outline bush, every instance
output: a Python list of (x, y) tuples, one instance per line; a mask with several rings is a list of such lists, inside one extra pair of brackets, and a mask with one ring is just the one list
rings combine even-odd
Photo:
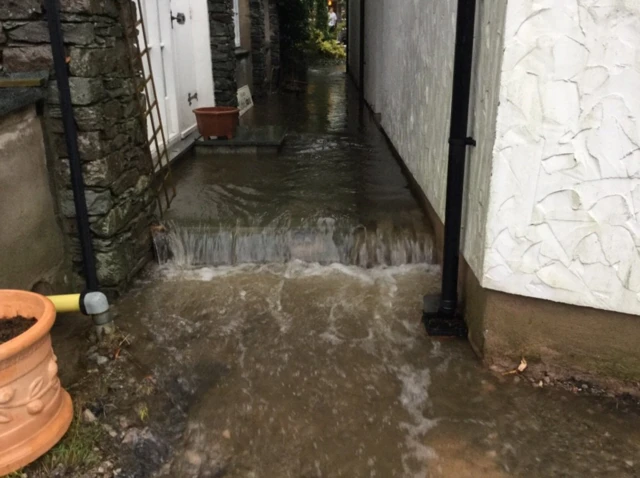
[(335, 39), (330, 40), (326, 40), (321, 42), (319, 46), (318, 51), (320, 55), (327, 58), (338, 59), (346, 59), (346, 53), (344, 47)]
[(307, 50), (310, 55), (327, 59), (342, 59), (346, 58), (346, 53), (344, 48), (335, 38), (326, 39), (325, 35), (319, 30), (315, 28), (312, 28), (310, 34)]

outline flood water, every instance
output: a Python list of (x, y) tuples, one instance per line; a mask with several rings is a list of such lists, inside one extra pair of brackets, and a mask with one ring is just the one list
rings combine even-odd
[(364, 267), (428, 263), (433, 259), (432, 232), (414, 198), (398, 163), (391, 157), (384, 141), (370, 121), (360, 121), (360, 112), (349, 96), (355, 93), (346, 87), (344, 71), (336, 68), (310, 72), (309, 92), (306, 96), (283, 95), (257, 107), (243, 118), (244, 126), (281, 125), (288, 129), (287, 139), (279, 155), (220, 155), (201, 151), (183, 160), (175, 172), (179, 193), (166, 217), (168, 233), (157, 240), (160, 261), (183, 265), (226, 265), (230, 264), (284, 262), (294, 259), (329, 264), (336, 262)]
[(141, 367), (152, 370), (158, 386), (170, 396), (183, 424), (167, 458), (166, 464), (154, 477), (302, 478), (321, 477), (531, 477), (640, 476), (640, 413), (613, 400), (569, 393), (553, 387), (534, 388), (525, 378), (492, 374), (481, 365), (465, 341), (427, 338), (420, 320), (423, 294), (439, 292), (439, 269), (432, 264), (431, 232), (384, 140), (374, 128), (359, 121), (341, 69), (312, 70), (307, 95), (271, 98), (269, 110), (256, 110), (249, 120), (261, 123), (283, 121), (293, 134), (279, 157), (187, 157), (176, 170), (179, 194), (169, 220), (164, 263), (151, 268), (116, 308), (138, 338), (130, 352)]

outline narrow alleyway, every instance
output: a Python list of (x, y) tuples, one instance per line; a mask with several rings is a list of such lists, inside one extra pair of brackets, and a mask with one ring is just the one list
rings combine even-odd
[(433, 254), (432, 233), (408, 187), (407, 181), (372, 123), (360, 124), (356, 92), (347, 89), (343, 67), (331, 67), (318, 71), (311, 70), (308, 96), (289, 94), (277, 96), (249, 111), (242, 121), (246, 128), (260, 128), (266, 125), (282, 125), (290, 132), (280, 154), (226, 155), (199, 149), (176, 168), (176, 181), (180, 192), (166, 218), (168, 234), (157, 242), (161, 262), (170, 259), (177, 265), (226, 265), (230, 264), (280, 262), (295, 259), (325, 264), (336, 263), (364, 266), (431, 263)]
[[(279, 157), (215, 157), (199, 154), (183, 159), (176, 171), (179, 195), (167, 220), (168, 233), (163, 243), (165, 264), (150, 267), (133, 290), (117, 303), (118, 321), (131, 344), (116, 363), (135, 370), (140, 383), (152, 383), (153, 393), (144, 399), (145, 422), (113, 435), (115, 445), (134, 450), (135, 472), (122, 465), (121, 476), (262, 478), (359, 477), (449, 477), (638, 476), (640, 472), (640, 414), (630, 401), (592, 395), (578, 383), (573, 392), (552, 383), (531, 384), (527, 377), (495, 374), (483, 368), (465, 341), (430, 339), (420, 322), (422, 295), (439, 291), (439, 270), (432, 262), (431, 231), (382, 137), (369, 121), (362, 122), (341, 68), (311, 70), (307, 95), (272, 97), (268, 108), (259, 105), (246, 121), (255, 124), (285, 123), (292, 134)], [(119, 374), (113, 374), (107, 417), (126, 416), (141, 398), (117, 401)]]

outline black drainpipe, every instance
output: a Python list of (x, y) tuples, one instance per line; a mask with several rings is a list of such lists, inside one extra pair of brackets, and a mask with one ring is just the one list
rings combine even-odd
[(58, 4), (58, 0), (46, 0), (45, 2), (55, 73), (59, 95), (71, 176), (71, 179), (78, 231), (80, 241), (86, 286), (88, 291), (99, 291), (99, 286), (97, 275), (84, 188), (84, 183), (77, 139), (77, 132), (71, 98), (68, 74)]
[(453, 81), (453, 88), (449, 148), (445, 222), (444, 250), (442, 269), (442, 288), (440, 297), (425, 297), (423, 320), (430, 336), (467, 336), (467, 329), (464, 321), (458, 310), (458, 285), (459, 257), (464, 186), (465, 163), (467, 146), (475, 146), (475, 139), (468, 137), (469, 107), (472, 75), (476, 0), (458, 0)]

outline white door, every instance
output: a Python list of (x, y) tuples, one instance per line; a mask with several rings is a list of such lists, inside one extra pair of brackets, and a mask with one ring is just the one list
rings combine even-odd
[(199, 106), (197, 75), (194, 51), (193, 22), (190, 0), (171, 0), (172, 33), (176, 79), (176, 89), (178, 120), (180, 135), (183, 139), (195, 129), (196, 122), (193, 110)]
[[(214, 92), (210, 51), (210, 41), (207, 0), (142, 0), (142, 14), (144, 20), (152, 68), (163, 126), (168, 148), (195, 130), (196, 121), (192, 110), (199, 106), (214, 106)], [(148, 66), (144, 61), (145, 75), (149, 75)], [(153, 129), (149, 118), (148, 133), (152, 133)], [(158, 118), (154, 115), (154, 124), (158, 127)], [(155, 148), (152, 144), (152, 152), (155, 153)], [(155, 100), (151, 94), (151, 103)]]
[[(147, 42), (157, 98), (166, 140), (168, 145), (179, 138), (178, 118), (176, 108), (176, 94), (172, 47), (170, 32), (169, 0), (146, 0), (141, 2)], [(148, 119), (147, 131), (151, 137), (153, 131), (152, 124), (157, 128), (159, 124), (159, 119), (154, 111), (153, 118)], [(146, 77), (150, 74), (145, 56), (142, 61)], [(150, 99), (153, 104), (155, 98), (150, 87)], [(139, 34), (140, 45), (144, 45), (141, 30)], [(155, 144), (151, 144), (152, 153), (156, 155)]]

